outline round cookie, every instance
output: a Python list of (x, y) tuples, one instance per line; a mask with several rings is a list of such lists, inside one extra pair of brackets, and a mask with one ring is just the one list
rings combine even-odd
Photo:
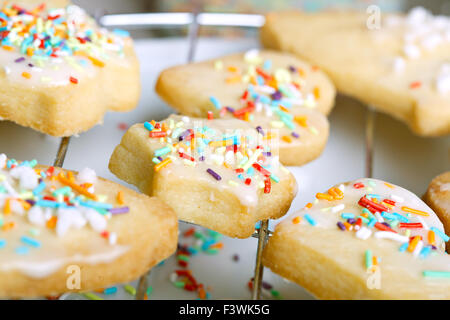
[(183, 114), (195, 117), (207, 117), (208, 113), (221, 118), (235, 118), (247, 121), (254, 127), (260, 126), (264, 129), (276, 129), (280, 131), (280, 160), (285, 165), (302, 165), (316, 158), (321, 154), (328, 137), (329, 125), (325, 116), (330, 112), (334, 102), (335, 89), (324, 73), (312, 66), (288, 54), (267, 50), (251, 50), (245, 53), (234, 54), (207, 61), (172, 67), (160, 73), (155, 90), (167, 103)]
[(375, 12), (327, 11), (311, 14), (293, 11), (268, 14), (260, 33), (262, 42), (265, 47), (291, 52), (311, 63), (318, 65), (331, 77), (339, 92), (354, 97), (375, 108), (405, 122), (417, 135), (430, 136), (447, 135), (450, 131), (450, 65), (448, 59), (450, 55), (450, 18), (443, 16), (435, 16), (421, 7), (410, 10), (409, 15), (402, 15), (383, 13), (378, 17)]
[(303, 287), (319, 299), (450, 299), (450, 257), (444, 252), (444, 242), (449, 240), (443, 230), (443, 226), (434, 212), (414, 194), (400, 187), (375, 179), (360, 179), (331, 187), (327, 192), (317, 194), (315, 200), (303, 209), (282, 221), (276, 228), (264, 251), (263, 258), (264, 265), (283, 277), (295, 282)]
[(0, 117), (53, 136), (68, 136), (82, 132), (101, 122), (106, 111), (128, 111), (134, 108), (137, 104), (140, 93), (139, 67), (131, 39), (127, 33), (119, 30), (111, 32), (99, 27), (82, 9), (74, 5), (54, 8), (58, 5), (65, 5), (63, 1), (49, 1), (40, 6), (34, 1), (19, 1), (20, 5), (8, 3), (1, 8), (2, 24), (0, 55)]
[(73, 291), (86, 291), (104, 287), (120, 282), (132, 281), (170, 255), (176, 250), (178, 229), (176, 216), (172, 210), (160, 200), (146, 196), (104, 179), (97, 177), (93, 170), (85, 169), (78, 173), (57, 168), (37, 165), (35, 160), (20, 162), (7, 158), (3, 153), (0, 157), (0, 297), (31, 297), (53, 295)]
[[(447, 234), (450, 234), (450, 172), (445, 172), (432, 180), (426, 193), (424, 196), (424, 200), (435, 212), (440, 219), (444, 226), (444, 228)], [(450, 243), (447, 243), (447, 252), (450, 252)]]
[(297, 184), (292, 174), (279, 163), (275, 136), (269, 131), (257, 130), (244, 121), (235, 119), (206, 120), (173, 115), (160, 122), (153, 121), (134, 125), (126, 132), (119, 145), (115, 148), (109, 163), (109, 169), (119, 178), (136, 186), (144, 193), (158, 197), (174, 209), (179, 219), (198, 224), (231, 237), (247, 238), (254, 232), (255, 224), (258, 220), (281, 217), (287, 212), (297, 191)]

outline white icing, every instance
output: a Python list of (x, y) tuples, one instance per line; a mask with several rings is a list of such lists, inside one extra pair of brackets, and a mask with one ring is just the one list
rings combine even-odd
[(450, 63), (446, 63), (441, 66), (438, 75), (436, 79), (436, 88), (439, 93), (444, 94), (450, 92)]
[(81, 183), (88, 183), (95, 184), (97, 181), (97, 176), (95, 171), (89, 168), (85, 168), (81, 170), (77, 176), (77, 180)]
[[(391, 212), (395, 212), (407, 217), (408, 213), (400, 208), (404, 206), (423, 211), (430, 215), (426, 217), (412, 214), (408, 217), (410, 223), (420, 222), (426, 224), (426, 228), (418, 229), (409, 229), (412, 236), (418, 235), (423, 237), (423, 239), (427, 239), (428, 235), (428, 228), (435, 227), (444, 232), (443, 225), (432, 210), (419, 198), (416, 195), (405, 189), (397, 186), (389, 187), (383, 181), (375, 179), (360, 179), (346, 184), (343, 200), (328, 201), (324, 200), (320, 200), (309, 209), (303, 209), (294, 216), (307, 214), (317, 222), (315, 228), (336, 229), (336, 225), (338, 221), (344, 221), (341, 217), (342, 212), (354, 214), (355, 217), (359, 216), (362, 212), (363, 207), (358, 204), (359, 199), (367, 194), (377, 194), (383, 199), (402, 199), (402, 202), (398, 202)], [(333, 212), (331, 208), (345, 203), (345, 210), (337, 212)], [(362, 228), (357, 232), (358, 238), (365, 239), (369, 237)], [(437, 247), (444, 251), (444, 242), (436, 235)], [(375, 232), (375, 237), (382, 239), (392, 239), (394, 238)], [(374, 215), (380, 223), (385, 221), (377, 211)], [(360, 183), (364, 184), (364, 188), (359, 189), (352, 187), (356, 183)], [(285, 223), (290, 223), (291, 219), (287, 219)]]
[[(33, 193), (36, 187), (41, 186), (38, 182), (38, 178), (42, 178), (34, 169), (26, 165), (12, 162), (14, 168), (10, 169), (5, 167), (7, 160), (5, 156), (0, 154), (0, 220), (2, 225), (13, 224), (12, 228), (5, 231), (0, 231), (0, 241), (6, 241), (6, 245), (0, 248), (0, 271), (17, 271), (34, 278), (43, 278), (53, 273), (63, 266), (72, 263), (81, 263), (94, 264), (111, 262), (126, 252), (129, 247), (117, 244), (117, 234), (112, 231), (107, 239), (99, 234), (97, 234), (107, 230), (107, 217), (111, 218), (110, 214), (102, 215), (93, 209), (78, 205), (74, 202), (72, 206), (55, 208), (33, 205), (28, 209), (24, 209), (24, 202), (18, 199), (25, 199), (35, 201), (41, 201), (43, 196), (50, 196), (54, 190), (64, 187), (57, 179), (43, 178), (46, 187), (44, 191)], [(89, 181), (97, 180), (95, 172), (88, 170), (83, 172)], [(49, 228), (47, 222), (57, 216), (55, 229)], [(25, 235), (37, 243), (33, 244), (22, 241)], [(88, 246), (79, 246), (78, 241), (90, 241)], [(80, 197), (73, 189), (68, 198)], [(5, 209), (8, 200), (10, 214)], [(90, 230), (97, 232), (89, 235)], [(54, 174), (58, 176), (58, 168)], [(76, 232), (82, 228), (88, 229)], [(83, 239), (86, 235), (90, 238)]]

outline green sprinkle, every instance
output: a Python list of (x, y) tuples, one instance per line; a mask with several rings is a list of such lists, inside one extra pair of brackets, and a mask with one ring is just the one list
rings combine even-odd
[(124, 287), (125, 291), (131, 295), (135, 296), (136, 294), (136, 290), (133, 286), (129, 285), (125, 285)]
[(185, 283), (181, 281), (176, 281), (172, 283), (174, 284), (174, 286), (178, 288), (184, 288)]
[(149, 297), (153, 291), (153, 287), (149, 286), (147, 289), (146, 293), (147, 295), (147, 297)]
[(430, 271), (426, 270), (428, 271), (423, 271), (423, 276), (429, 278), (441, 278), (450, 279), (450, 272), (448, 271)]
[(366, 269), (370, 269), (372, 266), (372, 254), (371, 250), (367, 250), (365, 253), (365, 261)]
[(104, 300), (104, 299), (93, 293), (82, 293), (81, 295), (90, 300)]
[(271, 295), (277, 299), (282, 299), (281, 295), (280, 295), (279, 291), (273, 289), (272, 288), (270, 292), (271, 294)]
[(207, 255), (208, 254), (214, 255), (218, 253), (220, 251), (217, 249), (208, 249), (204, 251)]
[(183, 255), (181, 254), (177, 256), (177, 259), (180, 260), (184, 261), (189, 262), (190, 259), (189, 258), (187, 255)]

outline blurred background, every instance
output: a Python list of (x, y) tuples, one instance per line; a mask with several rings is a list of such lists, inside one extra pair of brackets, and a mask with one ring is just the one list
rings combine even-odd
[[(247, 13), (263, 13), (271, 11), (289, 10), (295, 8), (311, 12), (334, 8), (350, 8), (364, 10), (370, 5), (374, 4), (379, 5), (382, 11), (406, 11), (411, 8), (419, 5), (427, 8), (435, 14), (450, 15), (450, 0), (444, 0), (331, 0), (219, 0), (193, 0), (189, 1), (181, 0), (95, 0), (73, 0), (73, 2), (86, 9), (91, 15), (96, 16), (104, 14), (109, 14), (147, 12), (220, 12)], [(252, 36), (258, 30), (252, 29), (223, 28), (211, 27), (201, 27), (200, 36), (208, 36), (219, 35), (223, 37), (233, 37)], [(135, 38), (179, 36), (188, 31), (184, 29), (176, 28), (176, 30), (166, 28), (155, 30), (133, 30), (131, 35)]]

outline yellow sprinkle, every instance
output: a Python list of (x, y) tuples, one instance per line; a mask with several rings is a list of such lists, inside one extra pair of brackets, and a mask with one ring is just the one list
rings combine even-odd
[(406, 212), (407, 212), (423, 216), (428, 217), (429, 215), (429, 213), (419, 210), (411, 208), (405, 206), (404, 205), (401, 209)]
[(159, 164), (155, 165), (154, 170), (157, 172), (172, 162), (173, 161), (169, 158), (166, 158), (166, 159), (160, 162)]

